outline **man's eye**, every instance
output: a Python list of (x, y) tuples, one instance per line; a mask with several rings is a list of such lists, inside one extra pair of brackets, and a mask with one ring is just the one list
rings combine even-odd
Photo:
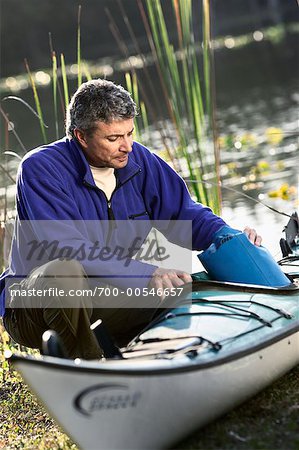
[(107, 141), (114, 142), (119, 138), (117, 137), (108, 137), (107, 139), (109, 140)]

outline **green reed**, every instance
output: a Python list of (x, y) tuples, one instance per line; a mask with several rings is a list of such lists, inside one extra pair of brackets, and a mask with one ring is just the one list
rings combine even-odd
[(26, 59), (25, 60), (25, 65), (27, 73), (28, 73), (29, 79), (33, 93), (35, 103), (40, 125), (42, 135), (44, 143), (47, 143), (47, 137), (45, 123), (43, 119), (43, 115), (40, 101), (35, 81), (33, 76), (30, 70), (29, 65)]
[(148, 128), (148, 123), (147, 110), (144, 102), (140, 100), (139, 95), (139, 90), (137, 76), (136, 72), (131, 73), (127, 72), (125, 75), (126, 84), (127, 90), (131, 93), (134, 100), (137, 106), (138, 110), (138, 114), (135, 120), (134, 127), (134, 134), (137, 141), (142, 141), (142, 131)]
[[(214, 89), (210, 23), (210, 5), (209, 0), (202, 0), (203, 31), (202, 41), (195, 42), (194, 26), (197, 26), (193, 18), (194, 9), (200, 7), (200, 3), (190, 0), (172, 0), (172, 6), (175, 19), (178, 48), (175, 48), (168, 32), (169, 26), (163, 12), (161, 0), (146, 0), (146, 10), (141, 0), (136, 0), (139, 9), (159, 80), (158, 85), (153, 83), (152, 76), (148, 70), (147, 60), (140, 50), (138, 42), (121, 0), (117, 0), (120, 10), (137, 55), (141, 57), (143, 64), (142, 72), (145, 77), (137, 77), (135, 66), (131, 66), (132, 77), (135, 77), (144, 103), (140, 109), (147, 111), (159, 130), (168, 158), (176, 170), (190, 180), (190, 187), (196, 199), (210, 206), (216, 213), (220, 214), (221, 200), (219, 184), (219, 155), (217, 145), (217, 136), (215, 122), (215, 93)], [(130, 62), (128, 49), (112, 14), (108, 9), (107, 14), (111, 31), (124, 57)], [(167, 125), (161, 127), (161, 119), (166, 118), (161, 106), (163, 101), (176, 136), (176, 145), (169, 145)], [(133, 85), (127, 82), (128, 88), (137, 104), (140, 97), (134, 93)], [(208, 180), (212, 187), (208, 189)], [(201, 54), (201, 43), (204, 49)], [(143, 83), (146, 78), (146, 89)], [(182, 166), (188, 167), (183, 171)]]
[(58, 113), (57, 108), (57, 59), (56, 54), (53, 50), (52, 55), (52, 76), (53, 96), (54, 116), (55, 125), (56, 139), (58, 139), (59, 135)]
[[(176, 170), (191, 181), (190, 188), (197, 200), (210, 206), (216, 213), (220, 213), (219, 164), (219, 154), (216, 145), (215, 108), (214, 101), (210, 17), (210, 0), (172, 0), (176, 34), (175, 45), (169, 34), (169, 25), (163, 11), (161, 0), (145, 0), (146, 10), (141, 0), (136, 0), (144, 26), (158, 76), (159, 86), (154, 84), (149, 73), (144, 55), (140, 51), (133, 27), (128, 18), (120, 0), (118, 0), (122, 15), (137, 53), (143, 60), (143, 70), (146, 87), (134, 68), (126, 76), (127, 87), (139, 107), (140, 115), (136, 122), (136, 136), (142, 140), (142, 130), (148, 127), (148, 115), (151, 116), (151, 121), (156, 123), (168, 158)], [(56, 55), (50, 42), (52, 62), (52, 82), (55, 129), (57, 139), (59, 135), (58, 102), (58, 92), (62, 105), (63, 115), (69, 102), (68, 75), (63, 53), (60, 57), (60, 68)], [(77, 19), (77, 78), (78, 86), (82, 83), (83, 77), (89, 80), (91, 76), (87, 63), (81, 59), (81, 8), (79, 4)], [(26, 61), (26, 67), (29, 77), (44, 142), (48, 142), (40, 103), (34, 79)], [(110, 27), (124, 56), (128, 59), (130, 54), (112, 16), (108, 10), (108, 15)], [(165, 106), (176, 137), (176, 142), (170, 144), (168, 127), (163, 124)], [(195, 22), (193, 15), (196, 9), (201, 9), (203, 20), (202, 25)], [(195, 38), (195, 27), (202, 27), (202, 41)], [(211, 181), (211, 188), (207, 188), (207, 181)], [(60, 89), (60, 78), (64, 89)], [(210, 143), (214, 141), (214, 150)], [(160, 107), (163, 100), (164, 108)]]
[[(190, 0), (173, 0), (172, 5), (175, 18), (178, 49), (171, 42), (161, 0), (146, 0), (147, 14), (142, 15), (148, 38), (153, 44), (152, 53), (159, 67), (158, 71), (163, 87), (162, 91), (165, 100), (171, 109), (171, 118), (178, 135), (178, 145), (176, 151), (187, 163), (188, 173), (184, 174), (192, 181), (193, 191), (197, 200), (209, 205), (216, 213), (220, 213), (220, 193), (217, 184), (207, 190), (206, 183), (210, 178), (213, 182), (217, 181), (219, 160), (216, 150), (211, 150), (208, 142), (214, 139), (213, 126), (215, 126), (212, 96), (211, 65), (210, 5), (209, 0), (202, 0), (203, 30), (202, 75), (199, 61), (201, 42), (195, 42), (195, 36), (194, 27), (199, 25), (194, 23), (193, 14), (194, 9), (200, 6), (197, 2)], [(140, 0), (137, 0), (141, 11), (143, 7)]]
[(64, 100), (65, 110), (66, 110), (69, 103), (69, 95), (68, 84), (66, 68), (65, 63), (64, 56), (62, 53), (60, 58), (61, 64), (61, 72), (63, 84)]

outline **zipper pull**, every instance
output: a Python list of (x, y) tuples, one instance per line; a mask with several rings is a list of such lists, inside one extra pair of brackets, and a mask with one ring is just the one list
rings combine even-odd
[(108, 208), (108, 216), (109, 220), (115, 220), (115, 218), (111, 205), (111, 201), (109, 201), (107, 202)]

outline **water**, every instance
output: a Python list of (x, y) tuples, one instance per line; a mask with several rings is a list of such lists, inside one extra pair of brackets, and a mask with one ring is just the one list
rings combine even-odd
[[(297, 83), (298, 73), (294, 36), (289, 36), (277, 46), (270, 46), (268, 42), (251, 44), (241, 49), (217, 51), (215, 55), (217, 98), (217, 121), (219, 134), (223, 138), (232, 135), (231, 143), (223, 148), (221, 153), (223, 190), (223, 207), (222, 216), (231, 226), (242, 229), (247, 225), (256, 229), (263, 237), (263, 241), (275, 257), (280, 258), (278, 242), (287, 218), (271, 211), (264, 206), (244, 197), (242, 193), (264, 202), (277, 209), (290, 214), (298, 207), (298, 194), (286, 201), (279, 198), (274, 199), (268, 198), (268, 191), (276, 190), (284, 183), (296, 187), (298, 193), (298, 113), (299, 91)], [(27, 149), (37, 146), (42, 142), (38, 121), (19, 102), (11, 101), (5, 103), (5, 107)], [(50, 88), (40, 90), (45, 122), (53, 123), (52, 93)], [(275, 144), (268, 142), (266, 130), (271, 127), (277, 128), (277, 134), (282, 133), (282, 141)], [(251, 169), (260, 161), (265, 161), (269, 166), (269, 171), (254, 177)], [(249, 133), (255, 142), (236, 148), (239, 139)], [(147, 143), (153, 149), (163, 149), (154, 132)], [(20, 147), (10, 132), (9, 148), (21, 153)], [(21, 92), (22, 98), (33, 104), (31, 90)], [(123, 83), (123, 74), (115, 73), (113, 77), (114, 81)], [(48, 140), (55, 140), (55, 134), (53, 128), (48, 130)], [(13, 198), (15, 188), (9, 187), (9, 199)], [(7, 158), (9, 167), (16, 163), (11, 158)], [(236, 165), (233, 171), (227, 165), (232, 162)], [(1, 187), (6, 182), (1, 174)], [(4, 139), (2, 135), (1, 145), (4, 149)], [(0, 196), (5, 194), (2, 188)], [(233, 188), (234, 192), (224, 187)], [(60, 135), (63, 133), (61, 126)]]

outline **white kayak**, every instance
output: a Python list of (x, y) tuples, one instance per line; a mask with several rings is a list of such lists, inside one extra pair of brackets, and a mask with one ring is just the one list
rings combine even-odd
[[(29, 356), (14, 355), (9, 359), (49, 412), (82, 450), (162, 449), (171, 446), (195, 430), (243, 402), (270, 384), (299, 363), (299, 287), (294, 283), (282, 289), (205, 280), (199, 276), (193, 284), (192, 293), (186, 294), (186, 302), (163, 312), (115, 358), (107, 358), (99, 361), (71, 360), (54, 356)], [(292, 255), (285, 255), (285, 260), (299, 260), (299, 247), (293, 246)], [(299, 274), (293, 274), (291, 278), (295, 281)]]

